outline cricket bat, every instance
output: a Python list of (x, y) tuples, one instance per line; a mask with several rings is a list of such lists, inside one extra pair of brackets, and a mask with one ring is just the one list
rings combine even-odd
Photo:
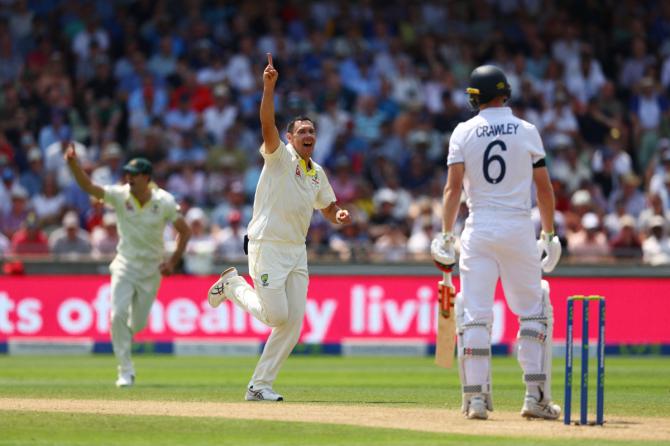
[(438, 282), (438, 319), (436, 341), (435, 362), (439, 367), (450, 368), (453, 366), (454, 356), (454, 351), (456, 339), (455, 334), (455, 317), (454, 302), (456, 294), (455, 289), (452, 282), (451, 271), (447, 272), (443, 272), (443, 277), (442, 281)]

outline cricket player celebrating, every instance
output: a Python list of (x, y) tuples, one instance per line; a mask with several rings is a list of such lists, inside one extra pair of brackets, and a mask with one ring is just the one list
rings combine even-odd
[(294, 118), (288, 125), (286, 136), (289, 144), (284, 144), (275, 125), (274, 108), (274, 90), (279, 75), (273, 65), (272, 56), (268, 52), (268, 63), (263, 74), (263, 92), (260, 109), (263, 143), (260, 149), (264, 164), (257, 187), (253, 207), (253, 215), (248, 227), (248, 263), (250, 275), (254, 283), (253, 288), (232, 268), (226, 269), (216, 283), (208, 291), (208, 301), (214, 308), (227, 298), (273, 329), (270, 335), (248, 386), (245, 399), (249, 401), (282, 401), (283, 397), (273, 390), (273, 384), (282, 365), (298, 341), (306, 305), (308, 278), (306, 238), (313, 210), (318, 208), (329, 222), (337, 224), (349, 223), (351, 219), (349, 212), (336, 206), (336, 198), (322, 167), (311, 159), (316, 142), (315, 124), (307, 117)]
[[(490, 368), (494, 294), (496, 283), (500, 277), (509, 308), (519, 317), (518, 358), (523, 371), (526, 393), (521, 415), (530, 418), (558, 419), (561, 409), (551, 401), (551, 369), (553, 316), (548, 283), (541, 279), (541, 268), (546, 272), (553, 270), (561, 255), (561, 246), (553, 231), (554, 219), (554, 196), (545, 162), (545, 152), (537, 129), (531, 124), (514, 116), (509, 108), (504, 105), (511, 91), (504, 73), (496, 67), (485, 64), (472, 71), (468, 90), (471, 105), (480, 111), (478, 115), (456, 127), (450, 139), (448, 158), (448, 175), (443, 198), (443, 232), (432, 241), (431, 252), (436, 263), (442, 270), (455, 264), (453, 227), (457, 215), (462, 188), (466, 193), (469, 212), (461, 238), (460, 272), (461, 290), (455, 301), (459, 369), (463, 395), (462, 411), (469, 419), (487, 419), (487, 410), (493, 410), (491, 372)], [(542, 226), (541, 239), (536, 241), (530, 216), (531, 200), (531, 182), (535, 185)]]
[[(185, 221), (173, 196), (164, 190), (151, 185), (152, 164), (144, 158), (134, 158), (123, 167), (126, 184), (103, 186), (96, 185), (81, 168), (77, 160), (74, 147), (71, 143), (64, 156), (68, 166), (79, 186), (90, 195), (104, 201), (116, 210), (119, 239), (116, 255), (110, 266), (112, 303), (111, 322), (111, 332), (113, 349), (118, 362), (118, 372), (117, 387), (128, 387), (134, 384), (135, 372), (131, 357), (132, 336), (144, 327), (159, 287), (161, 276), (171, 274), (181, 257), (190, 236), (190, 229)], [(164, 260), (164, 245), (163, 236), (165, 225), (169, 221), (177, 231), (176, 249), (169, 259)]]

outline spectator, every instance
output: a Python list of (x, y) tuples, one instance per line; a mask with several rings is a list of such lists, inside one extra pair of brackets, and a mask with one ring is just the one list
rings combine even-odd
[(116, 184), (121, 180), (122, 174), (123, 148), (116, 142), (112, 141), (112, 142), (107, 143), (101, 153), (100, 162), (96, 168), (91, 172), (91, 179), (97, 184), (103, 186)]
[(666, 234), (667, 221), (661, 216), (653, 216), (649, 224), (650, 227), (648, 236), (644, 241), (642, 245), (643, 257), (643, 262), (652, 266), (665, 265), (670, 264), (670, 240)]
[(641, 179), (636, 175), (631, 173), (621, 177), (621, 187), (612, 193), (607, 208), (614, 211), (617, 200), (623, 200), (626, 213), (631, 215), (637, 218), (645, 207), (646, 201), (643, 193), (638, 188), (641, 183)]
[(160, 38), (158, 51), (148, 60), (147, 66), (150, 71), (161, 80), (167, 79), (170, 76), (176, 71), (177, 60), (172, 47), (172, 40), (170, 36), (164, 36)]
[(153, 118), (162, 118), (168, 105), (168, 94), (165, 88), (155, 82), (153, 76), (148, 72), (141, 75), (141, 83), (132, 89), (128, 97), (127, 103), (128, 115), (128, 124), (133, 129), (146, 129), (150, 127)]
[(352, 174), (352, 167), (349, 160), (346, 156), (342, 155), (335, 161), (335, 171), (330, 180), (331, 185), (337, 197), (340, 204), (346, 204), (351, 202), (356, 198), (357, 190), (357, 183), (355, 178)]
[(600, 230), (600, 218), (594, 213), (588, 212), (581, 218), (581, 228), (576, 232), (569, 232), (567, 235), (567, 241), (568, 251), (572, 258), (582, 261), (594, 261), (602, 260), (610, 254), (610, 248), (607, 241), (606, 235)]
[(391, 262), (397, 262), (405, 260), (407, 258), (408, 248), (408, 239), (403, 230), (402, 226), (395, 222), (391, 222), (388, 226), (388, 228), (374, 243), (373, 249), (375, 257), (378, 261)]
[(91, 244), (89, 240), (89, 234), (84, 230), (80, 228), (79, 219), (76, 212), (70, 211), (64, 215), (62, 222), (62, 226), (54, 231), (49, 237), (48, 241), (51, 253), (58, 255), (87, 255), (91, 254)]
[(65, 195), (61, 192), (58, 186), (54, 173), (50, 173), (45, 176), (44, 180), (43, 189), (31, 199), (32, 208), (39, 219), (42, 226), (45, 227), (58, 224), (64, 214), (66, 203)]
[(109, 48), (110, 44), (109, 34), (104, 28), (100, 26), (98, 18), (94, 16), (88, 16), (85, 21), (85, 28), (78, 32), (74, 37), (72, 43), (72, 50), (80, 60), (88, 58), (90, 54), (91, 46), (94, 42), (96, 46), (105, 51)]
[(49, 246), (46, 234), (41, 230), (37, 216), (33, 213), (29, 213), (22, 221), (20, 229), (14, 233), (11, 239), (11, 246), (10, 253), (18, 255), (45, 255), (49, 253)]
[(28, 151), (27, 158), (29, 164), (28, 169), (21, 173), (19, 182), (27, 191), (31, 197), (37, 194), (43, 187), (43, 180), (45, 173), (42, 161), (42, 155), (41, 151), (38, 147), (34, 146)]
[(642, 171), (646, 169), (647, 165), (651, 158), (658, 141), (660, 128), (663, 121), (668, 118), (668, 102), (666, 97), (657, 91), (656, 85), (654, 79), (650, 77), (645, 77), (639, 81), (639, 94), (637, 94), (631, 99), (630, 108), (633, 134), (635, 143), (638, 166)]
[(2, 259), (7, 256), (10, 252), (11, 246), (11, 242), (1, 231), (0, 233), (0, 259)]
[(246, 198), (244, 194), (244, 189), (242, 183), (238, 181), (231, 183), (226, 194), (226, 200), (224, 200), (213, 210), (212, 217), (213, 222), (218, 228), (222, 228), (226, 226), (231, 211), (236, 210), (240, 213), (241, 221), (242, 226), (246, 226), (251, 219), (253, 210), (251, 205), (246, 202)]
[(418, 224), (414, 224), (414, 229), (407, 242), (407, 249), (412, 259), (425, 261), (431, 259), (430, 249), (430, 245), (434, 235), (434, 225), (432, 220), (430, 217), (420, 216)]
[(214, 89), (214, 104), (205, 109), (203, 113), (203, 118), (205, 129), (213, 138), (214, 144), (223, 144), (228, 130), (234, 123), (237, 118), (238, 111), (237, 107), (230, 99), (230, 89), (224, 84), (219, 84)]
[(560, 138), (568, 137), (573, 142), (578, 136), (578, 122), (570, 104), (568, 95), (564, 90), (560, 89), (556, 91), (553, 105), (547, 108), (541, 115), (541, 127), (545, 141), (550, 149), (554, 148), (559, 144)]
[[(22, 225), (29, 216), (28, 195), (27, 191), (21, 185), (16, 185), (12, 187), (10, 194), (11, 201), (9, 210), (0, 213), (0, 231), (5, 234), (11, 240), (14, 235), (22, 226)], [(32, 214), (36, 219), (37, 217), (33, 212)]]
[(307, 236), (307, 254), (309, 259), (313, 259), (324, 258), (332, 254), (330, 247), (330, 230), (328, 224), (325, 220), (320, 220), (315, 218), (311, 224)]
[(91, 234), (93, 234), (94, 229), (98, 227), (103, 225), (103, 220), (105, 215), (110, 212), (106, 208), (103, 200), (99, 200), (94, 197), (89, 197), (90, 203), (91, 203), (90, 207), (84, 215), (83, 214), (84, 229)]
[(44, 154), (46, 155), (49, 147), (59, 142), (69, 140), (72, 133), (70, 127), (66, 121), (66, 115), (64, 110), (54, 110), (51, 114), (51, 118), (49, 124), (41, 128), (39, 134), (39, 145)]
[(617, 258), (637, 259), (642, 257), (642, 245), (636, 229), (636, 222), (634, 217), (626, 214), (620, 218), (619, 226), (620, 226), (619, 232), (613, 239), (610, 244), (612, 255)]
[(117, 227), (116, 213), (108, 212), (103, 215), (102, 224), (94, 227), (91, 231), (91, 243), (92, 247), (91, 254), (94, 258), (101, 258), (110, 259), (115, 256), (119, 238)]
[(647, 53), (647, 46), (644, 38), (640, 37), (634, 37), (631, 43), (631, 51), (629, 56), (623, 63), (619, 78), (619, 84), (624, 88), (631, 90), (644, 76), (647, 69), (655, 64), (654, 57)]
[(230, 210), (228, 216), (228, 225), (220, 229), (215, 235), (216, 247), (216, 256), (228, 262), (235, 261), (242, 261), (245, 256), (243, 245), (244, 236), (243, 229), (241, 225), (241, 213), (237, 210)]
[(593, 98), (596, 96), (606, 81), (602, 68), (598, 60), (594, 58), (592, 49), (585, 44), (582, 48), (578, 59), (573, 59), (567, 63), (565, 72), (566, 80), (566, 86), (571, 95), (576, 98), (579, 103), (584, 106)]
[(373, 240), (376, 240), (384, 234), (389, 232), (391, 225), (398, 225), (399, 221), (395, 215), (395, 207), (397, 200), (397, 194), (390, 189), (385, 188), (378, 191), (375, 195), (373, 200), (375, 204), (375, 210), (370, 219), (369, 223), (370, 223), (369, 231)]
[(194, 274), (210, 274), (212, 270), (213, 257), (216, 247), (214, 238), (210, 233), (208, 229), (209, 221), (204, 211), (198, 207), (193, 207), (185, 214), (185, 219), (191, 229), (191, 237), (188, 242), (184, 254), (184, 268), (187, 273)]
[(642, 211), (639, 217), (639, 228), (646, 233), (650, 229), (650, 225), (653, 217), (658, 216), (665, 218), (666, 221), (670, 221), (670, 209), (664, 209), (663, 202), (661, 196), (658, 194), (650, 193), (647, 200), (649, 206)]
[(13, 188), (16, 183), (15, 178), (15, 174), (13, 169), (7, 166), (1, 168), (1, 175), (2, 177), (0, 183), (0, 215), (7, 212), (11, 209), (11, 204), (10, 200), (11, 196), (11, 192)]
[(342, 262), (361, 261), (368, 261), (371, 246), (371, 242), (366, 227), (364, 220), (360, 215), (355, 215), (351, 224), (339, 226), (330, 238), (330, 248), (338, 257)]

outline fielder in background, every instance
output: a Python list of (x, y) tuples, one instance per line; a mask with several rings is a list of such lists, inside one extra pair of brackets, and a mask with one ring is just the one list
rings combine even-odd
[[(553, 319), (548, 283), (541, 278), (541, 270), (552, 271), (561, 255), (561, 246), (553, 231), (554, 219), (554, 196), (545, 162), (545, 152), (537, 129), (531, 124), (514, 116), (505, 103), (509, 99), (511, 91), (504, 73), (495, 66), (486, 65), (476, 68), (471, 74), (468, 92), (472, 107), (479, 110), (478, 115), (456, 127), (450, 139), (448, 158), (448, 175), (443, 198), (443, 232), (432, 241), (431, 252), (436, 263), (442, 270), (455, 264), (454, 236), (452, 232), (463, 187), (465, 191), (469, 213), (461, 238), (461, 251), (459, 263), (461, 289), (456, 301), (458, 360), (463, 396), (462, 410), (468, 419), (486, 419), (493, 409), (491, 371), (491, 332), (495, 286), (500, 277), (508, 306), (519, 319), (518, 358), (523, 371), (526, 390), (521, 416), (532, 418), (558, 419), (561, 408), (551, 401), (551, 372)], [(532, 182), (536, 188), (542, 227), (541, 240), (536, 240), (530, 216)]]
[[(134, 158), (123, 167), (125, 184), (104, 186), (96, 185), (81, 168), (77, 160), (73, 145), (69, 146), (64, 156), (68, 166), (79, 186), (90, 195), (104, 201), (113, 207), (116, 214), (119, 239), (116, 256), (110, 265), (112, 305), (111, 320), (111, 332), (113, 349), (118, 362), (118, 372), (117, 387), (128, 387), (134, 385), (135, 371), (131, 358), (132, 336), (144, 327), (158, 290), (162, 275), (171, 275), (180, 259), (190, 236), (190, 229), (179, 211), (179, 207), (172, 195), (164, 190), (151, 185), (152, 164), (144, 158)], [(164, 248), (163, 233), (167, 222), (173, 225), (177, 233), (176, 249), (168, 259), (164, 261)]]
[(311, 159), (316, 142), (316, 130), (313, 121), (306, 117), (297, 117), (288, 124), (286, 136), (289, 144), (285, 145), (280, 139), (274, 116), (274, 90), (279, 75), (273, 65), (272, 56), (268, 52), (268, 63), (263, 74), (263, 92), (260, 109), (263, 143), (259, 150), (265, 162), (256, 190), (253, 208), (253, 215), (248, 227), (248, 261), (249, 273), (254, 283), (253, 288), (232, 268), (227, 268), (208, 292), (208, 301), (214, 308), (227, 298), (273, 329), (247, 388), (245, 400), (283, 401), (283, 397), (273, 390), (273, 384), (282, 365), (298, 341), (305, 311), (308, 282), (306, 238), (313, 210), (318, 208), (327, 220), (335, 224), (349, 223), (351, 219), (349, 212), (336, 206), (336, 198), (322, 167)]

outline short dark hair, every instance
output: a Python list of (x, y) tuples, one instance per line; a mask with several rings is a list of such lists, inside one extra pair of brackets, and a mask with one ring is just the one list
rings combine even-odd
[(298, 116), (296, 117), (295, 117), (288, 123), (287, 128), (287, 132), (289, 133), (293, 133), (295, 124), (298, 121), (309, 121), (314, 127), (316, 131), (316, 126), (313, 120), (310, 118), (306, 116)]

